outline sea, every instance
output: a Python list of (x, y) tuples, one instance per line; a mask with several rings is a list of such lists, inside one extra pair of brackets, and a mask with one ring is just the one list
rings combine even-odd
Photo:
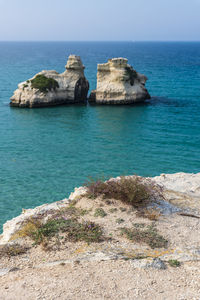
[[(187, 172), (200, 172), (200, 42), (133, 42), (0, 42), (0, 232), (4, 222), (18, 215), (24, 209), (59, 200), (68, 197), (75, 187), (85, 184), (89, 178), (108, 178), (114, 176), (136, 174), (143, 176), (154, 176), (164, 173)], [(147, 87), (152, 98), (144, 104), (118, 106), (70, 105), (46, 108), (25, 109), (10, 107), (9, 100), (19, 83), (30, 78), (38, 72), (44, 69), (64, 71), (67, 59), (70, 54), (80, 55), (85, 67), (85, 74), (90, 84), (90, 91), (96, 87), (97, 64), (107, 62), (108, 58), (119, 57), (125, 57), (134, 68), (148, 77)]]

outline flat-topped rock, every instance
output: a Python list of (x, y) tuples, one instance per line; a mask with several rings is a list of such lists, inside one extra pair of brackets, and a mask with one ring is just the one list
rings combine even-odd
[(89, 84), (84, 74), (84, 68), (80, 56), (70, 55), (65, 68), (67, 69), (62, 73), (60, 74), (54, 70), (44, 70), (37, 74), (32, 78), (26, 81), (19, 84), (17, 89), (14, 94), (11, 98), (10, 106), (25, 107), (39, 107), (50, 106), (73, 103), (78, 103), (83, 102), (87, 100), (87, 95), (89, 88)]
[(88, 101), (103, 104), (128, 104), (138, 102), (142, 102), (151, 97), (145, 87), (146, 80), (147, 82), (147, 77), (137, 72), (128, 64), (128, 60), (124, 58), (112, 58), (114, 59), (109, 59), (107, 63), (103, 64), (98, 64), (97, 71), (97, 85), (96, 90), (92, 90), (90, 97)]

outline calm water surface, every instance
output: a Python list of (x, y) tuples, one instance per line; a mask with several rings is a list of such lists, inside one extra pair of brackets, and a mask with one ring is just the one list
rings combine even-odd
[[(28, 208), (47, 202), (52, 202), (67, 197), (74, 187), (81, 185), (86, 181), (88, 176), (116, 176), (122, 174), (131, 174), (135, 173), (146, 176), (153, 176), (161, 173), (186, 172), (200, 172), (200, 43), (77, 43), (60, 42), (56, 43), (6, 43), (0, 42), (0, 230), (4, 222), (20, 213), (22, 208)], [(97, 63), (105, 63), (109, 57), (126, 57), (136, 70), (147, 75), (149, 79), (147, 86), (153, 98), (148, 104), (133, 106), (88, 106), (81, 105), (39, 109), (21, 109), (9, 107), (9, 100), (18, 83), (31, 77), (42, 69), (55, 69), (60, 72), (64, 71), (64, 67), (69, 54), (75, 54), (80, 55), (86, 67), (85, 74), (90, 83), (91, 90), (95, 88)]]

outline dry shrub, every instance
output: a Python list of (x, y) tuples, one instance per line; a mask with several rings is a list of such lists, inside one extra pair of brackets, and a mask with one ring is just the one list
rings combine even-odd
[(158, 210), (151, 208), (146, 208), (141, 210), (140, 209), (137, 213), (137, 216), (140, 217), (147, 218), (152, 221), (158, 221), (159, 217), (161, 216), (161, 212)]
[(21, 229), (16, 232), (12, 237), (11, 240), (15, 240), (19, 238), (23, 238), (28, 236), (30, 237), (33, 231), (34, 233), (41, 225), (42, 224), (41, 221), (36, 219), (30, 218), (21, 228)]
[(14, 245), (6, 245), (0, 246), (0, 258), (6, 256), (10, 257), (13, 256), (21, 255), (25, 253), (26, 253), (29, 248), (28, 247), (17, 244), (12, 244)]
[(90, 180), (86, 185), (88, 190), (87, 195), (90, 198), (96, 198), (100, 196), (105, 199), (109, 199), (114, 198), (112, 199), (120, 200), (125, 203), (132, 205), (133, 207), (137, 207), (144, 206), (151, 201), (157, 198), (163, 198), (161, 189), (150, 180), (146, 180), (144, 181), (142, 177), (137, 176), (127, 177), (121, 176), (119, 180), (113, 179), (106, 181), (105, 182), (101, 180), (93, 181)]

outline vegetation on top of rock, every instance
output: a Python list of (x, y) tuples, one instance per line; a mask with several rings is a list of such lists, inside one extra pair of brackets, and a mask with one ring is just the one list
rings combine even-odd
[(158, 197), (162, 199), (163, 198), (161, 189), (149, 181), (145, 181), (140, 177), (136, 176), (132, 177), (125, 177), (121, 176), (120, 180), (111, 180), (107, 181), (97, 180), (98, 181), (91, 180), (86, 184), (87, 190), (87, 196), (94, 199), (101, 196), (105, 199), (112, 199), (120, 200), (125, 203), (132, 205), (134, 207), (138, 207), (145, 206), (145, 204), (149, 203), (154, 200)]
[(47, 247), (49, 243), (54, 237), (58, 243), (60, 243), (60, 239), (64, 239), (64, 241), (72, 241), (70, 242), (84, 241), (88, 243), (95, 242), (101, 242), (103, 233), (101, 227), (93, 222), (87, 221), (81, 223), (75, 218), (67, 218), (63, 216), (59, 218), (52, 218), (48, 220), (45, 224), (43, 224), (37, 221), (32, 220), (34, 226), (29, 226), (30, 230), (28, 232), (26, 229), (26, 235), (33, 239), (36, 245), (41, 243), (45, 247)]
[(126, 227), (119, 229), (121, 230), (121, 234), (126, 236), (129, 239), (135, 242), (140, 243), (145, 243), (151, 247), (152, 249), (157, 248), (166, 248), (168, 243), (168, 242), (164, 237), (159, 234), (155, 226), (153, 225), (149, 225), (143, 228), (136, 227), (134, 228), (124, 228)]
[(51, 78), (47, 78), (47, 77), (41, 74), (39, 74), (32, 80), (31, 81), (31, 87), (37, 89), (41, 92), (46, 93), (51, 90), (56, 90), (54, 89), (59, 88), (59, 84), (58, 83), (55, 79)]

